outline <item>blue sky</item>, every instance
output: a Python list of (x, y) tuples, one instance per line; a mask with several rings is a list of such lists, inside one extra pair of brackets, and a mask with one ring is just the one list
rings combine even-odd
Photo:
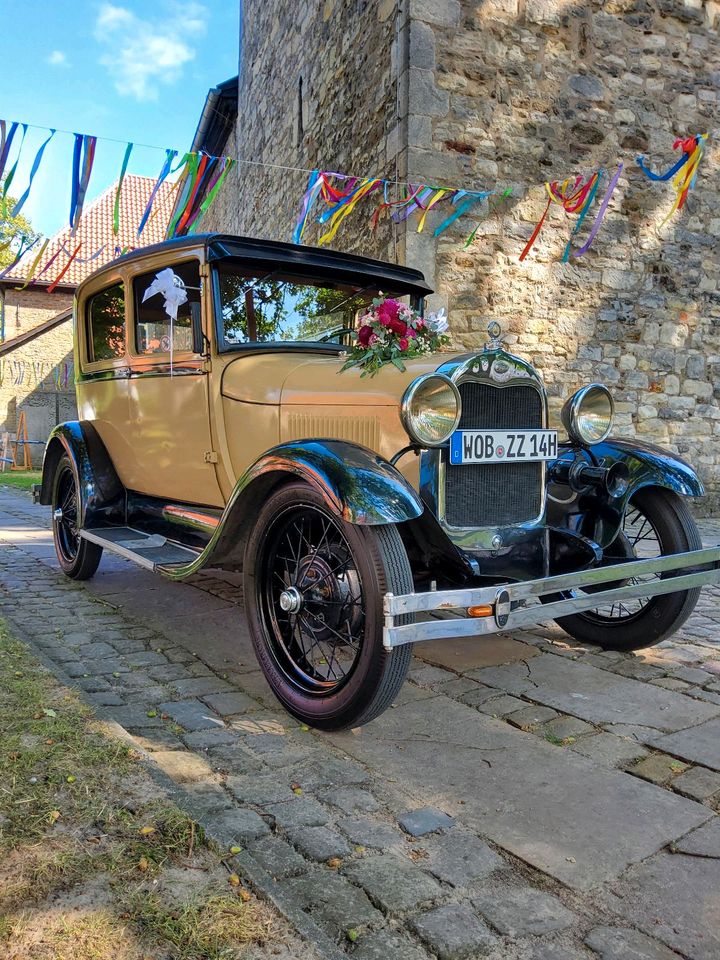
[[(123, 140), (123, 144), (99, 140), (86, 203), (117, 179), (126, 141), (188, 150), (208, 89), (238, 73), (239, 0), (154, 0), (142, 3), (135, 0), (27, 0), (23, 3), (0, 0), (0, 15), (4, 33), (0, 90), (0, 118)], [(69, 211), (73, 137), (58, 132), (47, 148), (24, 210), (36, 228), (48, 236), (67, 224)], [(34, 154), (48, 132), (29, 128), (12, 191), (16, 196), (24, 191)], [(156, 177), (164, 158), (164, 151), (135, 147), (127, 172)]]

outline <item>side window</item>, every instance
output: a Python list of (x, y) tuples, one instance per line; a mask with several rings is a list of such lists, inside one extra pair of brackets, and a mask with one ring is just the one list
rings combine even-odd
[(123, 283), (119, 283), (97, 294), (90, 299), (88, 307), (89, 330), (88, 357), (91, 362), (117, 359), (125, 355), (125, 295)]
[(156, 270), (136, 277), (133, 282), (136, 351), (140, 355), (153, 355), (174, 352), (200, 352), (200, 277), (198, 260)]

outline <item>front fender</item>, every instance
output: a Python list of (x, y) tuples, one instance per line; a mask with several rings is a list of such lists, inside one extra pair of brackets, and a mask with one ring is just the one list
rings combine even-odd
[(360, 525), (380, 525), (400, 523), (418, 518), (423, 512), (424, 507), (418, 494), (394, 466), (365, 447), (347, 441), (327, 439), (284, 443), (269, 450), (250, 466), (236, 484), (213, 537), (198, 558), (186, 567), (163, 571), (171, 579), (183, 579), (204, 566), (241, 569), (244, 544), (261, 507), (273, 489), (294, 476), (302, 478), (319, 491), (330, 511), (347, 522)]
[[(695, 470), (680, 457), (655, 445), (639, 440), (612, 438), (591, 447), (589, 451), (575, 452), (570, 445), (565, 445), (560, 457), (577, 455), (595, 459), (602, 466), (609, 467), (615, 463), (622, 463), (627, 467), (629, 475), (628, 487), (622, 497), (612, 498), (595, 489), (567, 499), (566, 493), (556, 499), (551, 488), (548, 503), (548, 519), (552, 525), (568, 527), (604, 547), (612, 543), (620, 529), (629, 502), (633, 495), (642, 488), (653, 486), (668, 489), (682, 496), (703, 496), (704, 487)], [(558, 488), (567, 492), (567, 487)]]
[(52, 504), (53, 482), (59, 461), (65, 453), (71, 462), (80, 496), (78, 521), (81, 528), (86, 528), (124, 521), (125, 492), (103, 443), (91, 422), (70, 421), (57, 425), (49, 436), (44, 455), (39, 503), (46, 505)]

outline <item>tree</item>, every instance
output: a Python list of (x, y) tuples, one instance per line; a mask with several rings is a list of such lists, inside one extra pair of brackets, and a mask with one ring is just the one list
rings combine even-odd
[(10, 196), (2, 197), (3, 186), (0, 182), (0, 268), (4, 268), (13, 263), (22, 245), (26, 246), (36, 240), (40, 235), (33, 228), (29, 220), (21, 213), (14, 217), (11, 214), (16, 202), (15, 198)]

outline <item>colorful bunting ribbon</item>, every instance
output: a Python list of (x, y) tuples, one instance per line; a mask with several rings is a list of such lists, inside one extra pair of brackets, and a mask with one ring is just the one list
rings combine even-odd
[(71, 228), (71, 236), (75, 236), (81, 217), (85, 198), (93, 166), (97, 137), (83, 134), (75, 134), (73, 157), (71, 199), (69, 223)]
[(144, 212), (137, 229), (137, 236), (140, 237), (146, 225), (152, 209), (155, 198), (161, 185), (167, 177), (171, 170), (173, 160), (177, 155), (177, 150), (166, 149), (166, 157), (157, 179), (152, 189)]
[(12, 122), (8, 133), (7, 128), (7, 124), (5, 120), (0, 120), (0, 180), (2, 180), (3, 175), (12, 143), (19, 124), (16, 122)]
[(52, 293), (56, 288), (69, 269), (75, 258), (82, 246), (82, 241), (80, 241), (59, 275), (56, 278), (50, 285), (47, 292)]
[(22, 133), (17, 155), (13, 165), (5, 178), (2, 188), (2, 192), (3, 208), (16, 172), (27, 132), (28, 126), (27, 124), (22, 124)]
[(119, 222), (120, 204), (123, 181), (126, 173), (130, 157), (133, 147), (133, 143), (129, 142), (126, 147), (121, 167), (115, 198), (113, 212), (113, 235), (117, 236), (119, 232)]
[(665, 182), (672, 179), (672, 184), (675, 191), (675, 199), (670, 210), (659, 226), (663, 226), (675, 212), (683, 208), (690, 190), (694, 187), (708, 134), (697, 134), (684, 140), (680, 138), (676, 139), (673, 145), (673, 149), (682, 149), (682, 155), (678, 161), (662, 174), (655, 174), (645, 165), (643, 156), (638, 156), (636, 162), (645, 175), (651, 180), (657, 182)]
[(10, 214), (11, 217), (17, 217), (29, 196), (33, 181), (41, 162), (45, 149), (56, 133), (55, 129), (51, 129), (50, 134), (41, 145), (36, 154), (30, 171), (28, 184), (25, 191), (15, 204)]
[(609, 184), (585, 244), (572, 255), (577, 258), (585, 254), (596, 237), (601, 225), (613, 194), (623, 170), (624, 164), (620, 162), (617, 170)]

